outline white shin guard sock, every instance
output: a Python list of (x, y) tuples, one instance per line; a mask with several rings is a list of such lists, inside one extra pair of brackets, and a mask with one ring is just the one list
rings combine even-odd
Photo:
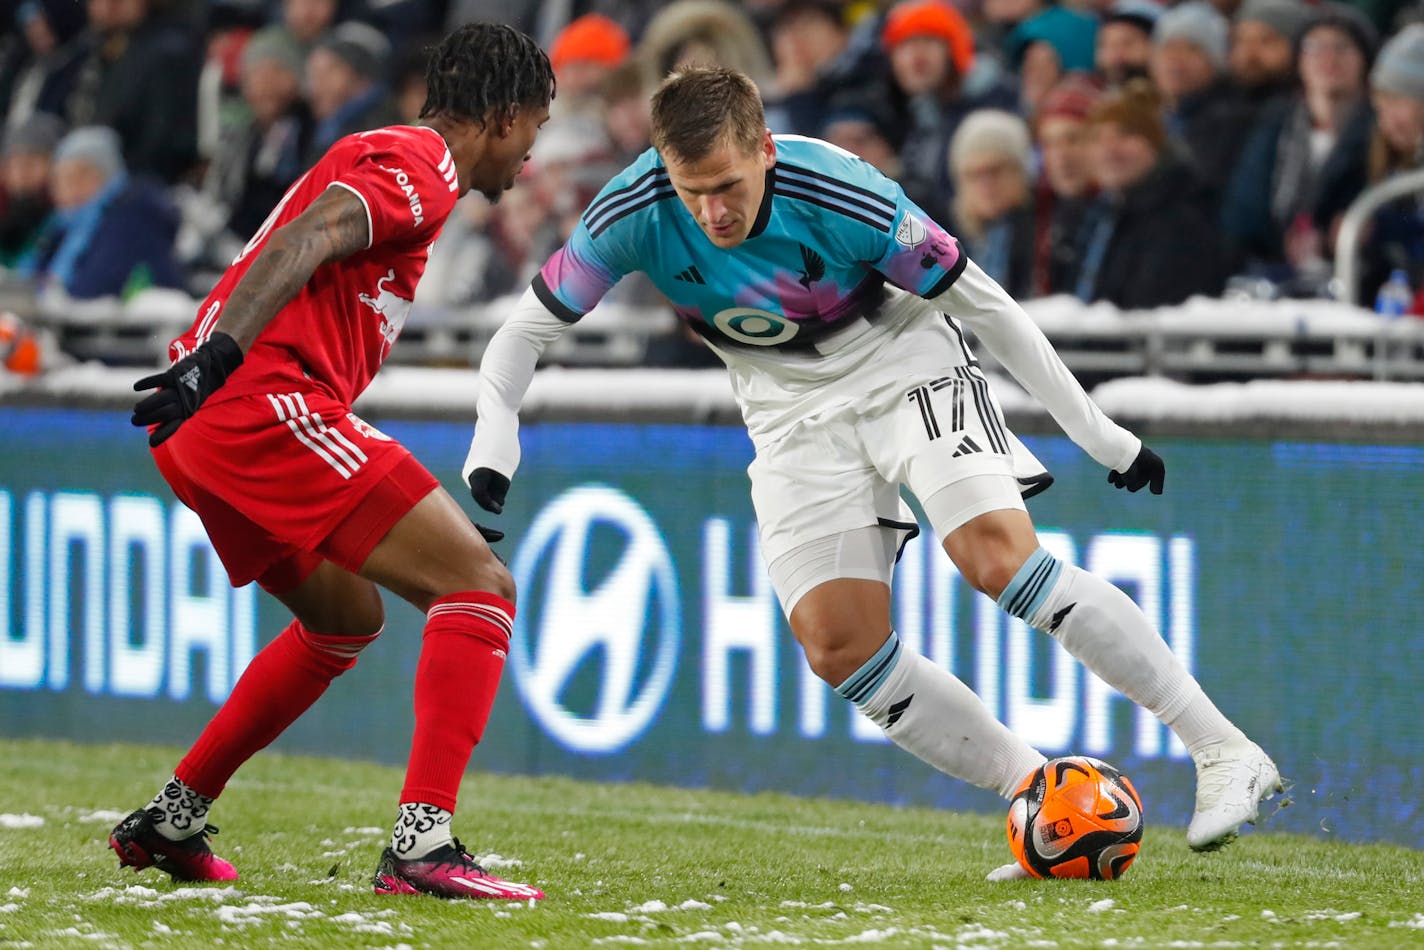
[(1046, 759), (992, 716), (977, 695), (953, 675), (924, 657), (903, 649), (893, 633), (884, 648), (835, 690), (855, 703), (899, 747), (946, 774), (1010, 797), (1024, 777)]
[(1041, 547), (1024, 565), (997, 601), (1005, 610), (1057, 639), (1071, 655), (1104, 681), (1135, 702), (1149, 710), (1177, 733), (1194, 757), (1203, 747), (1242, 736), (1239, 730), (1221, 714), (1132, 599), (1110, 582), (1056, 559)]
[(206, 817), (215, 800), (199, 793), (174, 775), (155, 796), (146, 808), (156, 830), (171, 841), (182, 841), (203, 831), (206, 825)]
[(421, 858), (452, 841), (450, 826), (453, 816), (452, 812), (434, 805), (414, 802), (404, 802), (399, 805), (398, 814), (391, 840), (391, 848), (399, 859), (406, 860)]

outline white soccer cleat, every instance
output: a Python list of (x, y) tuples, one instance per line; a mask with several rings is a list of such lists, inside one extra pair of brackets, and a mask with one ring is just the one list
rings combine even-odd
[(1187, 831), (1187, 843), (1195, 851), (1214, 851), (1232, 842), (1243, 824), (1256, 822), (1260, 803), (1282, 791), (1283, 787), (1277, 767), (1261, 748), (1248, 740), (1222, 743), (1204, 750), (1196, 761), (1197, 783), (1195, 811)]
[(1019, 864), (1016, 862), (997, 867), (986, 876), (988, 882), (998, 882), (1014, 880), (1031, 879), (1032, 875)]

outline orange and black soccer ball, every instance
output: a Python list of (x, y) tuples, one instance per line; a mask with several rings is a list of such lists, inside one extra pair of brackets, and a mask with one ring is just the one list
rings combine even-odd
[(1130, 781), (1111, 765), (1090, 757), (1072, 756), (1049, 760), (1025, 778), (1011, 800), (1007, 821), (1008, 843), (1017, 862), (1033, 877), (1112, 879), (1120, 877), (1137, 857), (1143, 832), (1142, 804)]

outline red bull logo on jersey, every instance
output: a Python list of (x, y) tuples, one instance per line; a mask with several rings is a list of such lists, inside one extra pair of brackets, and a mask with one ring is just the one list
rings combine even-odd
[(348, 412), (345, 417), (355, 430), (365, 438), (380, 441), (391, 441), (390, 437), (353, 413)]
[(404, 169), (381, 165), (380, 167), (394, 176), (396, 183), (402, 190), (406, 196), (413, 216), (413, 223), (417, 226), (423, 223), (423, 209), (420, 196), (412, 184), (408, 175)]
[(377, 292), (374, 296), (364, 293), (357, 294), (359, 301), (374, 311), (380, 318), (380, 332), (385, 341), (385, 350), (387, 354), (401, 332), (409, 314), (413, 301), (398, 296), (393, 292), (385, 288), (386, 284), (396, 278), (394, 268), (388, 270), (387, 275), (377, 281)]

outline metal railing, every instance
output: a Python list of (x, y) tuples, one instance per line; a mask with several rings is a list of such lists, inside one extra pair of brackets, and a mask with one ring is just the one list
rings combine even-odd
[(1335, 251), (1335, 279), (1338, 283), (1338, 293), (1341, 300), (1356, 305), (1360, 304), (1358, 289), (1359, 271), (1358, 252), (1364, 225), (1375, 211), (1389, 202), (1414, 192), (1424, 192), (1424, 169), (1416, 169), (1387, 179), (1363, 191), (1351, 204), (1342, 218), (1337, 237)]

